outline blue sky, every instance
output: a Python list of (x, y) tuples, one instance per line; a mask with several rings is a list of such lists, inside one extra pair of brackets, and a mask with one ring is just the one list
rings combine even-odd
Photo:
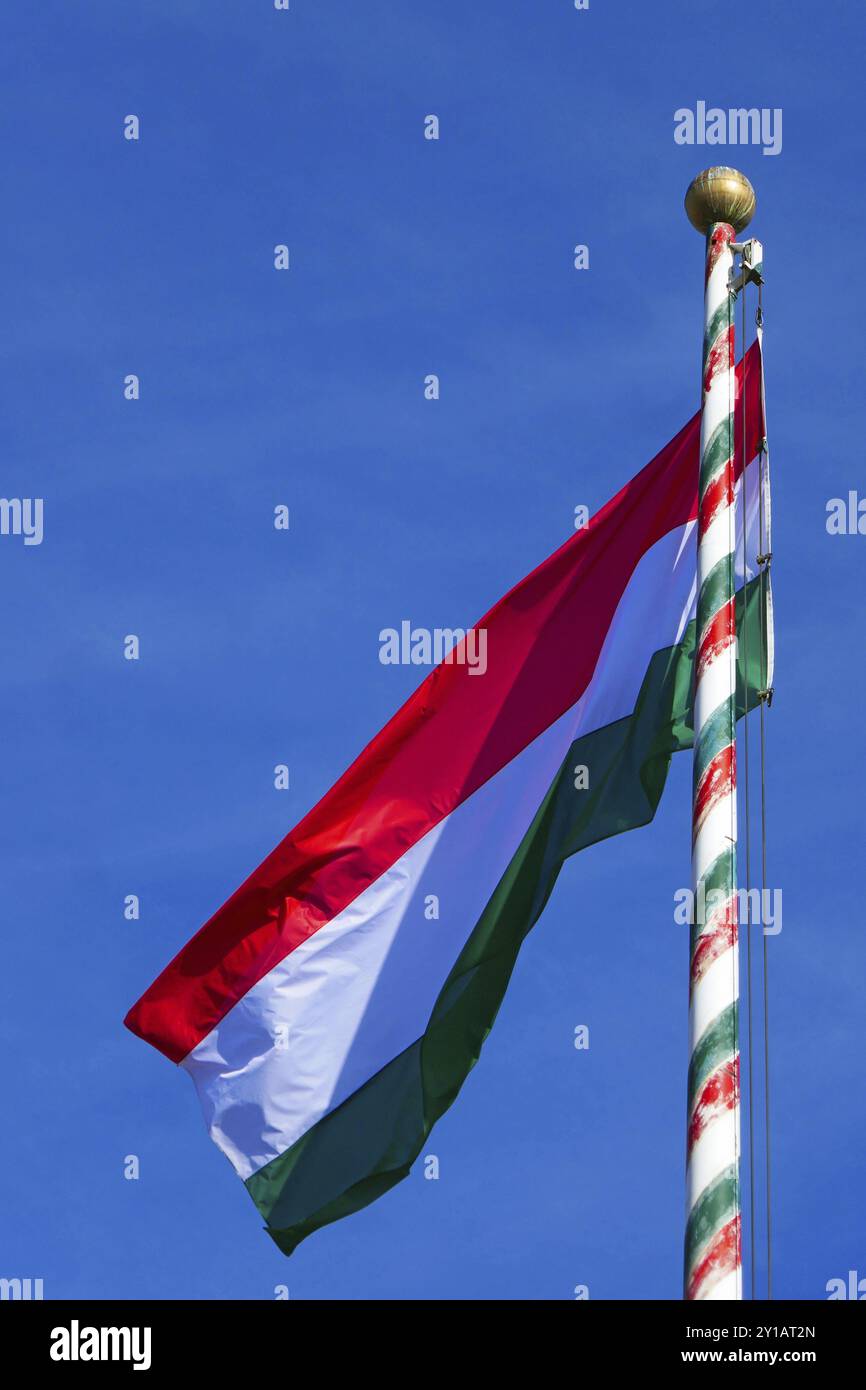
[[(3, 495), (45, 498), (44, 543), (1, 536), (4, 963), (0, 1023), (5, 1069), (0, 1275), (44, 1278), (46, 1297), (270, 1298), (279, 1283), (296, 1299), (568, 1299), (584, 1283), (593, 1298), (677, 1298), (680, 1289), (687, 1005), (687, 940), (672, 920), (672, 892), (689, 881), (690, 760), (677, 760), (656, 823), (572, 860), (527, 945), (482, 1060), (427, 1146), (440, 1160), (439, 1182), (413, 1176), (367, 1210), (314, 1236), (288, 1261), (272, 1246), (242, 1185), (207, 1136), (190, 1082), (120, 1025), (141, 989), (338, 775), (411, 690), (418, 672), (378, 663), (378, 631), (407, 617), (422, 626), (469, 624), (570, 532), (575, 504), (596, 508), (665, 443), (698, 406), (703, 248), (681, 209), (686, 184), (706, 163), (733, 162), (754, 180), (760, 205), (752, 230), (765, 243), (768, 412), (773, 459), (777, 693), (768, 723), (769, 883), (784, 890), (784, 931), (770, 942), (776, 1294), (821, 1299), (828, 1279), (865, 1269), (862, 842), (865, 538), (826, 534), (826, 500), (866, 486), (862, 439), (862, 52), (866, 26), (860, 6), (767, 2), (746, 17), (704, 0), (595, 0), (581, 13), (567, 0), (297, 1), (283, 14), (267, 0), (148, 0), (148, 5), (44, 0), (6, 15), (3, 63)], [(783, 109), (783, 151), (676, 146), (673, 111), (697, 102)], [(141, 661), (122, 660), (124, 634), (141, 636)], [(291, 507), (290, 533), (272, 530), (273, 506)], [(291, 766), (291, 790), (273, 790), (274, 763)], [(291, 271), (274, 272), (273, 246), (290, 246)], [(141, 921), (123, 920), (126, 894), (141, 895)], [(572, 269), (574, 244), (590, 246), (590, 270)], [(590, 1025), (590, 1051), (573, 1050), (575, 1024)], [(423, 378), (438, 373), (442, 399), (424, 401)], [(122, 139), (126, 114), (140, 115), (140, 141)], [(124, 401), (123, 378), (140, 375), (141, 400)], [(426, 114), (440, 116), (440, 141), (422, 139)], [(139, 1155), (140, 1180), (123, 1179), (124, 1155)]]

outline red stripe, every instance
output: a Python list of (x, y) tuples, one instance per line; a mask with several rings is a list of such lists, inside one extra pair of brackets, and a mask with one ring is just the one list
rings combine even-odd
[(732, 323), (728, 328), (718, 335), (708, 354), (703, 383), (704, 394), (708, 393), (713, 383), (714, 378), (722, 372), (726, 372), (732, 369), (734, 350), (734, 327)]
[(731, 1062), (726, 1062), (710, 1075), (699, 1095), (689, 1122), (687, 1141), (687, 1151), (689, 1155), (695, 1143), (711, 1122), (719, 1115), (734, 1108), (739, 1101), (739, 1056)]
[(707, 1294), (724, 1277), (737, 1268), (741, 1260), (740, 1247), (740, 1216), (736, 1215), (717, 1234), (689, 1279), (685, 1297), (690, 1301)]
[(735, 238), (734, 228), (728, 224), (721, 223), (716, 225), (710, 239), (710, 245), (706, 259), (705, 274), (705, 284), (707, 283), (721, 255), (727, 244)]
[(703, 976), (715, 960), (737, 943), (737, 900), (735, 895), (708, 918), (707, 928), (698, 939), (692, 959), (690, 974), (690, 992)]
[(715, 475), (706, 488), (700, 504), (700, 521), (699, 528), (700, 534), (705, 534), (710, 525), (725, 505), (733, 505), (733, 471), (727, 462), (724, 467)]
[[(664, 535), (697, 515), (700, 420), (696, 414), (673, 441), (567, 542), (500, 601), (477, 626), (487, 629), (488, 668), (484, 676), (471, 676), (466, 665), (438, 666), (327, 794), (185, 946), (127, 1014), (126, 1025), (175, 1061), (182, 1060), (253, 985), (299, 944), (348, 905), (410, 847), (512, 759), (577, 701), (589, 682), (616, 606), (640, 557)], [(745, 357), (749, 460), (763, 435), (759, 357), (756, 343)]]
[(732, 792), (736, 780), (735, 767), (735, 750), (733, 744), (729, 744), (718, 752), (708, 764), (695, 794), (693, 812), (693, 841), (696, 839), (707, 815), (722, 797)]
[(735, 598), (733, 597), (719, 608), (706, 628), (701, 638), (696, 661), (696, 682), (700, 679), (707, 665), (718, 658), (729, 646), (735, 635)]

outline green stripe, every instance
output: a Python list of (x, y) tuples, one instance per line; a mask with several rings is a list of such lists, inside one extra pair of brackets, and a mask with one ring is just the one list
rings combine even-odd
[(688, 1095), (693, 1098), (711, 1074), (723, 1061), (734, 1057), (737, 1051), (737, 1005), (735, 1000), (717, 1016), (705, 1031), (694, 1050), (689, 1068)]
[[(766, 688), (768, 671), (760, 619), (762, 601), (761, 582), (759, 578), (750, 582), (746, 591), (745, 608), (742, 589), (738, 594), (735, 613), (736, 631), (740, 635), (738, 659), (738, 683), (737, 698), (738, 718), (744, 711), (744, 689), (743, 676), (746, 656), (748, 658), (750, 695), (749, 709), (756, 706), (756, 691)], [(693, 793), (714, 755), (731, 741), (731, 731), (734, 726), (733, 700), (729, 697), (716, 708), (699, 732), (693, 771)], [(724, 556), (707, 578), (707, 583), (720, 566), (728, 562)], [(753, 635), (756, 631), (758, 636), (756, 641)]]
[(706, 576), (700, 588), (697, 605), (697, 618), (699, 630), (702, 636), (713, 617), (726, 605), (733, 590), (734, 577), (733, 556), (732, 552), (727, 552), (715, 564)]
[(728, 1222), (738, 1209), (738, 1177), (736, 1165), (731, 1165), (719, 1174), (717, 1178), (704, 1189), (689, 1216), (685, 1236), (686, 1268), (689, 1273), (698, 1262), (712, 1236)]
[(717, 425), (710, 437), (703, 452), (700, 466), (699, 495), (702, 499), (709, 483), (733, 455), (734, 414), (730, 413)]
[[(288, 1149), (247, 1180), (246, 1185), (277, 1245), (287, 1254), (316, 1229), (364, 1207), (407, 1175), (436, 1120), (449, 1108), (475, 1062), (498, 1011), (523, 940), (539, 916), (566, 858), (591, 844), (651, 821), (662, 794), (672, 754), (692, 746), (692, 675), (696, 625), (691, 622), (680, 645), (654, 654), (632, 715), (574, 741), (528, 831), (448, 977), (434, 1007), (426, 1033)], [(572, 769), (580, 763), (589, 767), (589, 790), (575, 791)], [(757, 652), (762, 627), (750, 594), (745, 610), (756, 615), (750, 648)], [(757, 688), (750, 683), (750, 705)]]
[[(728, 844), (712, 863), (699, 882), (703, 885), (705, 916), (711, 916), (716, 899), (711, 895), (722, 892), (729, 898), (733, 891), (735, 861), (733, 845)], [(706, 923), (696, 921), (692, 924), (693, 930), (691, 946), (691, 954), (693, 955), (699, 937), (703, 934)], [(697, 898), (695, 904), (695, 916), (698, 914)]]
[(704, 341), (703, 366), (706, 371), (710, 354), (720, 335), (729, 331), (732, 320), (732, 313), (731, 304), (727, 295), (714, 312), (705, 330)]
[(731, 742), (731, 732), (734, 726), (734, 697), (730, 696), (719, 705), (705, 722), (700, 732), (697, 744), (693, 772), (693, 792), (697, 792), (698, 787), (714, 755), (720, 748), (725, 747)]

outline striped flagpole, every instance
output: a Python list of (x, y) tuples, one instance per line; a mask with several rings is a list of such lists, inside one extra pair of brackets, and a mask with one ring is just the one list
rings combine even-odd
[(686, 1300), (742, 1298), (741, 1231), (739, 1176), (740, 1130), (736, 841), (736, 673), (734, 475), (734, 340), (731, 242), (749, 219), (741, 203), (747, 181), (730, 169), (712, 169), (699, 176), (687, 192), (686, 207), (692, 221), (706, 234), (705, 304), (697, 562), (697, 609), (695, 667), (692, 856), (695, 910), (691, 932), (685, 1264), (684, 1291)]

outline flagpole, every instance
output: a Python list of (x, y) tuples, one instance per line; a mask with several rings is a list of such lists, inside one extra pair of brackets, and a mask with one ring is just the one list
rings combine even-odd
[(695, 902), (690, 944), (689, 1052), (684, 1297), (688, 1300), (742, 1298), (738, 1007), (739, 1003), (736, 844), (736, 671), (734, 475), (734, 314), (732, 242), (754, 213), (755, 195), (746, 177), (731, 168), (712, 168), (696, 177), (686, 195), (686, 211), (693, 225), (706, 236), (706, 250), (697, 565), (697, 610), (695, 655), (692, 865)]

